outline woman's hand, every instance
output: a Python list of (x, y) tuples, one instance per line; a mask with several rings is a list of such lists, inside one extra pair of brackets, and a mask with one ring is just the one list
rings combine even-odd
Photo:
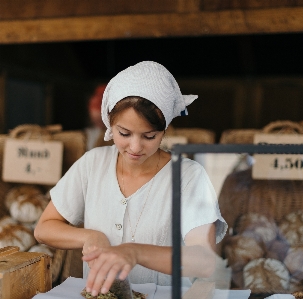
[(135, 244), (126, 243), (118, 246), (115, 246), (99, 248), (89, 253), (84, 255), (82, 259), (89, 263), (92, 261), (94, 261), (89, 272), (86, 285), (86, 291), (91, 292), (94, 297), (99, 293), (100, 289), (103, 294), (109, 291), (112, 284), (117, 277), (122, 280), (126, 279), (126, 278), (131, 270), (137, 263), (137, 256), (135, 248)]
[[(102, 233), (98, 231), (90, 231), (85, 241), (83, 246), (82, 253), (84, 255), (86, 255), (98, 249), (111, 246), (110, 245), (110, 243), (106, 236)], [(90, 260), (88, 263), (89, 268), (91, 268), (94, 262), (94, 260)]]

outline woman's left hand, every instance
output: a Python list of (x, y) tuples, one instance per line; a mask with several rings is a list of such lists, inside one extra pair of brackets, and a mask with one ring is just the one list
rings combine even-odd
[(87, 262), (94, 260), (94, 262), (89, 272), (86, 285), (86, 291), (91, 292), (94, 297), (99, 293), (100, 289), (103, 294), (109, 291), (112, 284), (117, 277), (122, 280), (126, 279), (126, 278), (131, 270), (137, 263), (137, 258), (134, 244), (127, 243), (116, 246), (114, 246), (99, 248), (83, 256), (82, 259)]

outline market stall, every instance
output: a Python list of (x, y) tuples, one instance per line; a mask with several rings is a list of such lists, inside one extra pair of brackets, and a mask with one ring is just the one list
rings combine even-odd
[[(85, 1), (46, 1), (43, 6), (38, 0), (12, 2), (7, 0), (0, 3), (0, 44), (7, 45), (71, 42), (144, 38), (224, 36), (302, 33), (303, 29), (302, 21), (303, 5), (300, 1), (280, 1), (276, 3), (269, 1), (251, 1), (243, 3), (239, 1), (208, 1), (186, 0), (146, 1), (142, 2), (119, 0), (115, 4), (93, 0)], [(301, 209), (301, 179), (261, 181), (253, 179), (246, 159), (235, 165), (231, 173), (224, 172), (224, 177), (220, 177), (220, 184), (216, 184), (216, 190), (223, 215), (232, 229), (226, 239), (218, 248), (219, 255), (233, 271), (230, 289), (250, 289), (252, 293), (242, 293), (245, 298), (254, 298), (262, 293), (264, 298), (274, 293), (292, 293), (302, 289), (301, 274), (294, 264), (294, 258), (300, 266), (302, 262), (300, 250), (296, 250), (301, 243), (301, 214), (291, 215)], [(243, 79), (182, 79), (184, 89), (194, 86), (206, 97), (210, 99), (209, 106), (222, 96), (222, 102), (228, 99), (228, 104), (216, 107), (216, 114), (209, 113), (209, 120), (216, 124), (216, 132), (198, 126), (202, 108), (198, 105), (192, 112), (194, 119), (192, 128), (182, 128), (182, 121), (166, 135), (188, 144), (216, 144), (216, 139), (223, 144), (252, 144), (256, 133), (273, 133), (274, 127), (261, 127), (266, 122), (283, 111), (288, 118), (296, 121), (289, 130), (282, 132), (298, 135), (303, 133), (302, 125), (298, 122), (301, 116), (302, 82), (300, 76), (276, 79), (252, 78), (251, 76)], [(251, 260), (264, 257), (279, 260), (281, 272), (286, 273), (283, 282), (274, 289), (271, 284), (262, 289), (243, 281), (243, 269)], [(255, 249), (245, 254), (244, 263), (240, 265), (241, 275), (232, 262), (239, 262), (237, 250), (243, 231), (248, 231), (240, 225), (249, 222), (254, 226), (253, 219), (241, 219), (240, 216), (249, 217), (251, 213), (263, 212), (256, 216), (261, 225), (271, 228), (274, 236), (267, 245), (254, 239), (249, 243), (244, 243)], [(44, 132), (50, 139), (62, 142), (64, 147), (62, 174), (85, 152), (85, 137), (81, 131), (53, 131), (50, 127)], [(81, 275), (79, 264), (73, 270), (73, 257), (81, 258), (81, 252), (55, 250), (48, 253), (53, 256), (52, 282), (56, 284), (66, 282), (70, 274), (79, 278), (77, 293), (84, 285)], [(0, 180), (0, 213), (2, 217), (16, 215), (18, 211), (13, 210), (9, 198), (11, 194), (18, 197), (14, 191), (23, 192), (18, 189), (21, 183)], [(4, 68), (0, 70), (0, 131), (7, 129), (6, 104), (5, 100), (8, 78)], [(279, 226), (290, 230), (290, 234), (294, 232), (300, 240), (288, 241), (292, 250), (287, 257), (287, 248), (279, 241), (275, 230)], [(8, 138), (40, 138), (41, 133), (27, 135), (32, 126), (12, 131), (10, 136), (3, 134), (0, 138), (0, 151)], [(46, 89), (47, 107), (43, 110), (47, 124), (51, 123), (53, 81), (48, 78)], [(88, 82), (83, 83), (83, 76), (76, 80), (72, 76), (69, 80), (61, 79), (74, 96)], [(61, 47), (66, 50), (65, 55), (74, 67), (74, 74), (81, 69), (69, 47)], [(46, 200), (50, 185), (39, 184), (39, 189), (30, 190)], [(249, 66), (251, 56), (243, 55), (252, 49), (245, 42), (241, 43), (243, 60)], [(71, 107), (71, 103), (77, 103), (80, 113), (74, 117), (77, 121), (85, 106), (65, 97), (66, 107)], [(26, 77), (27, 70), (15, 71), (13, 62), (7, 68)], [(289, 109), (285, 108), (285, 98), (290, 94)], [(149, 297), (157, 298), (154, 285)], [(24, 252), (36, 245), (33, 239), (31, 246), (24, 246)], [(257, 266), (261, 269), (265, 268), (263, 259)], [(275, 96), (268, 96), (270, 90), (276, 90)], [(224, 122), (226, 114), (230, 115), (230, 122)], [(241, 132), (233, 129), (250, 126)], [(36, 72), (32, 77), (40, 79), (40, 73)], [(226, 129), (221, 136), (217, 134), (222, 128)], [(211, 177), (215, 180), (216, 164)], [(231, 292), (228, 296), (237, 296), (238, 292)], [(0, 170), (2, 167), (2, 157), (0, 152)], [(221, 182), (228, 174), (221, 190)], [(289, 217), (293, 219), (296, 224), (291, 225)], [(25, 222), (15, 218), (18, 223)], [(293, 285), (289, 287), (291, 277)], [(258, 270), (251, 270), (255, 275)], [(275, 100), (274, 110), (271, 106)], [(217, 299), (220, 292), (217, 288)], [(236, 219), (240, 224), (236, 226)], [(41, 294), (36, 298), (43, 298)], [(246, 169), (240, 169), (243, 165)]]

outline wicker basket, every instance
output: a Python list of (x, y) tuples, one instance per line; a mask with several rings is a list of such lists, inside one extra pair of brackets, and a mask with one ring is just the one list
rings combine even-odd
[(199, 128), (175, 128), (170, 125), (166, 131), (166, 135), (169, 136), (183, 136), (187, 138), (188, 143), (199, 144), (199, 143), (206, 144), (213, 144), (215, 141), (215, 134), (213, 131), (205, 129)]
[[(8, 138), (28, 138), (32, 139), (55, 140), (63, 142), (64, 151), (63, 152), (63, 156), (62, 175), (66, 172), (72, 164), (84, 154), (86, 149), (85, 145), (86, 143), (85, 136), (82, 131), (68, 131), (62, 132), (60, 125), (41, 127), (39, 125), (31, 124), (24, 124), (26, 125), (21, 125), (10, 131), (8, 135), (0, 134), (0, 170), (2, 171), (3, 150), (5, 141)], [(61, 271), (66, 255), (66, 250), (58, 250), (55, 251), (52, 261), (52, 279), (54, 284), (60, 277)], [(0, 178), (0, 217), (10, 214), (4, 203), (7, 192), (13, 187), (20, 184), (4, 182)], [(39, 185), (45, 192), (53, 186)]]
[(235, 129), (225, 130), (222, 134), (220, 140), (220, 144), (252, 144), (254, 140), (254, 135), (258, 133), (279, 133), (283, 134), (287, 133), (289, 134), (294, 133), (303, 134), (303, 122), (299, 123), (286, 120), (272, 122), (267, 125), (262, 129), (258, 130), (259, 129)]
[[(231, 173), (227, 176), (224, 182), (218, 199), (222, 215), (230, 228), (234, 228), (240, 216), (249, 213), (257, 213), (268, 217), (274, 219), (277, 224), (281, 221), (283, 217), (289, 213), (294, 212), (299, 210), (303, 210), (303, 181), (297, 180), (257, 180), (252, 178), (252, 168)], [(253, 140), (253, 136), (256, 132), (260, 133), (289, 134), (303, 134), (303, 127), (301, 124), (289, 121), (279, 121), (268, 124), (261, 130), (251, 130), (249, 134), (245, 131), (240, 130), (235, 134), (230, 134), (226, 133), (223, 141), (227, 143), (248, 143), (249, 139)], [(228, 235), (223, 240), (217, 247), (218, 254), (224, 256), (222, 248), (224, 247), (225, 239), (228, 240)]]
[[(257, 212), (268, 216), (272, 216), (275, 220), (280, 221), (284, 214), (303, 208), (303, 181), (283, 180), (256, 180), (252, 179), (251, 168), (246, 170), (232, 173), (227, 176), (222, 187), (219, 197), (219, 202), (221, 211), (229, 227), (233, 227), (236, 219), (241, 215), (248, 212)], [(292, 133), (297, 134), (303, 134), (303, 127), (301, 124), (289, 121), (277, 121), (269, 124), (261, 130), (256, 130), (250, 137), (253, 141), (253, 136), (256, 132), (263, 133), (288, 134)], [(226, 130), (225, 141), (229, 140), (229, 143), (242, 143), (248, 139), (248, 135), (246, 131), (239, 130), (236, 139), (234, 133), (230, 139)]]

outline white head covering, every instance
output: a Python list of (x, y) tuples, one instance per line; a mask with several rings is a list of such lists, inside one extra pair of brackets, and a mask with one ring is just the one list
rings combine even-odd
[(107, 128), (104, 138), (105, 142), (113, 138), (108, 115), (116, 104), (118, 102), (124, 98), (130, 96), (137, 96), (145, 98), (155, 104), (162, 112), (166, 121), (166, 129), (174, 117), (187, 114), (186, 106), (192, 103), (198, 96), (196, 95), (182, 95), (178, 84), (172, 74), (161, 64), (151, 61), (143, 61), (120, 72), (116, 76), (111, 79), (106, 88), (103, 95), (102, 106), (101, 110), (103, 122)]

